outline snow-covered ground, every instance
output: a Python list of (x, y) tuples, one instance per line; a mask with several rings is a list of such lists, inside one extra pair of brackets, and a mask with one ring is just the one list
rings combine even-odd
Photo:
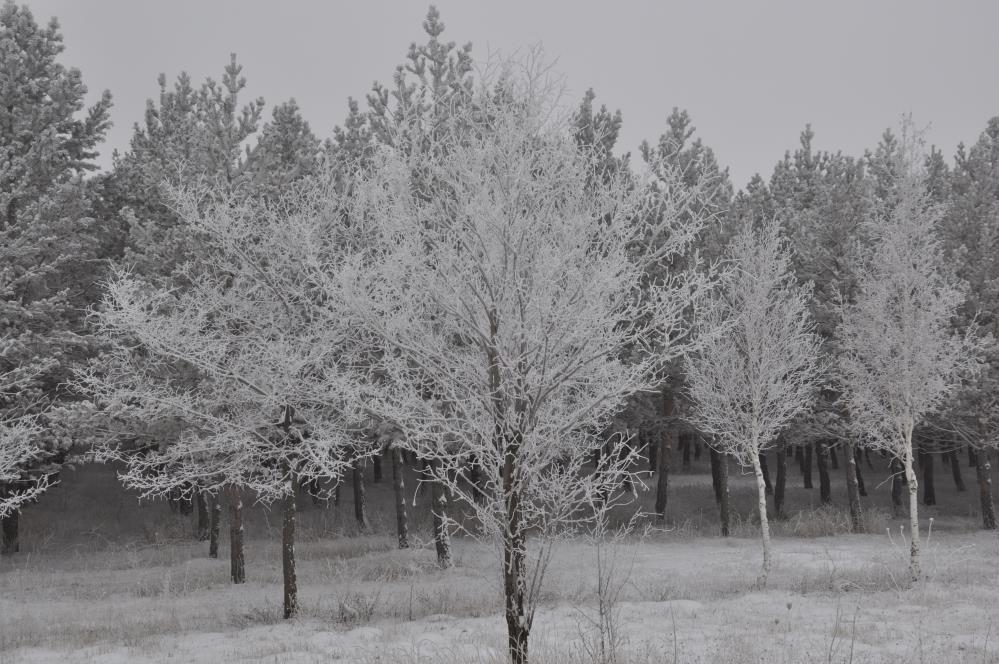
[[(95, 467), (64, 473), (64, 483), (24, 514), (22, 553), (0, 559), (0, 664), (99, 662), (309, 662), (504, 663), (505, 626), (501, 615), (494, 549), (457, 537), (453, 570), (437, 570), (429, 542), (408, 551), (395, 550), (391, 520), (391, 490), (383, 484), (369, 487), (373, 534), (356, 535), (350, 502), (334, 509), (302, 504), (298, 552), (301, 617), (289, 622), (281, 619), (280, 515), (254, 507), (247, 510), (247, 584), (230, 584), (225, 542), (218, 561), (206, 558), (206, 543), (192, 541), (190, 518), (171, 515), (162, 503), (141, 507), (115, 484), (112, 469)], [(871, 470), (871, 496), (865, 499), (872, 535), (810, 536), (842, 531), (842, 514), (808, 508), (811, 493), (795, 486), (788, 500), (804, 509), (777, 525), (776, 566), (764, 591), (754, 587), (762, 554), (751, 519), (749, 480), (733, 475), (734, 537), (717, 537), (708, 475), (678, 475), (671, 484), (671, 530), (634, 538), (614, 550), (621, 593), (617, 619), (619, 664), (675, 662), (875, 662), (999, 663), (999, 536), (977, 530), (976, 492), (957, 493), (941, 480), (938, 507), (927, 508), (925, 526), (935, 516), (933, 531), (924, 547), (925, 583), (906, 588), (907, 547), (897, 531), (904, 519), (890, 520), (877, 506), (887, 504), (887, 486), (875, 481), (884, 469)], [(563, 545), (554, 560), (531, 640), (532, 662), (591, 662), (596, 579), (595, 550), (580, 542)], [(431, 531), (425, 509), (414, 509), (412, 527), (417, 540)]]
[[(251, 558), (249, 583), (239, 589), (227, 585), (224, 562), (193, 559), (162, 567), (49, 574), (30, 570), (30, 564), (1, 574), (0, 624), (4, 646), (0, 662), (501, 662), (505, 637), (491, 565), (493, 552), (480, 544), (457, 542), (458, 567), (444, 572), (432, 569), (431, 551), (374, 551), (353, 559), (326, 558), (322, 546), (303, 545), (303, 618), (286, 622), (279, 617), (280, 580), (276, 563), (259, 550)], [(668, 534), (621, 546), (616, 553), (624, 588), (617, 622), (622, 662), (999, 662), (999, 578), (999, 540), (992, 534), (934, 535), (926, 553), (927, 582), (905, 589), (905, 550), (886, 536), (851, 536), (777, 541), (778, 563), (765, 592), (753, 588), (760, 553), (756, 540), (705, 538), (672, 540)], [(586, 652), (596, 635), (589, 618), (594, 608), (594, 552), (581, 543), (560, 550), (532, 639), (535, 662), (587, 662)]]

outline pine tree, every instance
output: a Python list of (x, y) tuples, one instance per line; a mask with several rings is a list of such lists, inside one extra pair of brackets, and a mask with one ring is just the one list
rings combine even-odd
[[(84, 323), (85, 309), (96, 300), (107, 230), (91, 216), (92, 187), (82, 177), (97, 168), (92, 162), (109, 126), (110, 93), (105, 92), (94, 106), (84, 109), (86, 89), (79, 71), (59, 62), (64, 43), (56, 20), (41, 28), (27, 7), (19, 7), (9, 0), (0, 11), (0, 266), (0, 375), (6, 378), (0, 398), (0, 427), (13, 426), (27, 416), (37, 427), (32, 438), (37, 451), (13, 474), (5, 472), (0, 497), (33, 486), (42, 476), (56, 472), (72, 441), (73, 431), (58, 427), (52, 411), (74, 400), (65, 387), (73, 368), (95, 350)], [(4, 551), (17, 551), (17, 511), (4, 518)], [(4, 430), (0, 445), (17, 440)]]

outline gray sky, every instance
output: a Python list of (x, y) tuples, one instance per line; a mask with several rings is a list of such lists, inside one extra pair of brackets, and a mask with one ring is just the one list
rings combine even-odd
[[(688, 109), (701, 136), (730, 170), (738, 188), (756, 171), (767, 177), (786, 149), (793, 149), (806, 122), (812, 122), (817, 147), (857, 154), (875, 145), (884, 128), (897, 125), (902, 112), (912, 112), (918, 125), (930, 124), (928, 141), (941, 147), (950, 159), (958, 142), (973, 143), (990, 117), (999, 114), (999, 0), (877, 0), (680, 2), (669, 0), (493, 1), (437, 0), (449, 40), (472, 43), (479, 57), (496, 50), (506, 53), (541, 41), (566, 78), (575, 99), (592, 86), (600, 102), (624, 112), (621, 149), (636, 152), (640, 140), (657, 138), (673, 105)], [(248, 81), (248, 97), (264, 96), (269, 107), (294, 95), (315, 132), (323, 138), (344, 118), (348, 95), (362, 99), (374, 80), (387, 81), (413, 41), (424, 41), (421, 24), (429, 3), (424, 0), (281, 1), (235, 0), (27, 0), (39, 22), (58, 16), (67, 45), (63, 62), (80, 68), (93, 97), (107, 87), (114, 94), (113, 127), (101, 164), (107, 166), (112, 148), (126, 148), (134, 123), (141, 119), (146, 99), (157, 94), (156, 76), (163, 71), (170, 79), (185, 69), (198, 84), (208, 75), (219, 78), (231, 52), (237, 52)]]

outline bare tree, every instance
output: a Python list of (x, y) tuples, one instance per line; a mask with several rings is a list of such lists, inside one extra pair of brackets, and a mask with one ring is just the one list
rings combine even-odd
[[(656, 191), (624, 170), (593, 178), (602, 161), (597, 153), (575, 144), (568, 121), (558, 111), (558, 90), (535, 58), (521, 68), (508, 64), (476, 93), (474, 103), (450, 110), (429, 129), (402, 116), (391, 129), (401, 137), (390, 144), (421, 143), (420, 152), (382, 148), (362, 189), (370, 210), (364, 217), (376, 242), (366, 253), (352, 282), (329, 280), (330, 293), (353, 292), (354, 315), (363, 318), (383, 349), (378, 368), (388, 377), (373, 394), (370, 407), (405, 432), (404, 444), (429, 462), (429, 472), (472, 512), (482, 534), (499, 544), (510, 655), (519, 664), (528, 660), (528, 638), (553, 544), (588, 517), (583, 507), (614, 491), (634, 455), (624, 455), (603, 465), (598, 475), (581, 471), (604, 440), (599, 434), (628, 396), (660, 386), (667, 363), (687, 347), (688, 327), (683, 313), (706, 284), (706, 277), (692, 269), (677, 270), (654, 282), (643, 296), (640, 288), (650, 269), (687, 253), (703, 222), (700, 214), (684, 215), (700, 194), (697, 188), (683, 186), (674, 170), (662, 170), (671, 181)], [(662, 215), (642, 214), (648, 205), (662, 206)], [(477, 483), (468, 478), (472, 467), (480, 469)]]
[(860, 268), (856, 301), (842, 306), (839, 336), (842, 347), (838, 362), (840, 377), (846, 390), (843, 396), (854, 425), (870, 447), (887, 451), (899, 461), (905, 473), (909, 495), (910, 537), (910, 576), (914, 582), (920, 578), (917, 478), (913, 468), (913, 429), (944, 404), (945, 399), (960, 385), (961, 377), (978, 367), (978, 343), (973, 325), (962, 335), (955, 334), (950, 323), (965, 297), (944, 263), (937, 227), (944, 208), (931, 202), (920, 166), (918, 141), (906, 125), (897, 161), (895, 189), (880, 212), (869, 219), (867, 230), (875, 242)]
[(713, 435), (718, 448), (755, 469), (763, 549), (763, 564), (759, 582), (764, 585), (771, 567), (771, 549), (765, 483), (759, 454), (775, 445), (781, 432), (812, 404), (822, 375), (820, 367), (820, 341), (809, 313), (810, 286), (798, 286), (791, 262), (790, 252), (776, 222), (769, 222), (757, 230), (747, 223), (733, 240), (728, 251), (730, 265), (721, 277), (721, 289), (717, 296), (708, 300), (699, 312), (702, 339), (697, 351), (689, 357), (687, 365), (688, 390), (693, 404), (692, 418), (702, 430)]

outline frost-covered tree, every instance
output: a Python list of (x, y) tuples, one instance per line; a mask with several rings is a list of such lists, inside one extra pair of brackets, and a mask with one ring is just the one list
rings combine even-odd
[(686, 365), (693, 420), (704, 431), (714, 436), (716, 444), (743, 464), (753, 467), (756, 479), (763, 550), (761, 585), (766, 583), (772, 560), (764, 478), (759, 454), (775, 444), (779, 434), (800, 414), (812, 405), (822, 377), (819, 340), (809, 310), (810, 286), (798, 284), (793, 270), (791, 254), (775, 220), (758, 228), (746, 223), (728, 247), (729, 266), (721, 276), (720, 291), (697, 311), (702, 339), (696, 352), (689, 357)]
[[(84, 325), (85, 309), (98, 298), (107, 230), (91, 216), (91, 190), (83, 176), (97, 167), (92, 162), (109, 126), (110, 93), (105, 92), (91, 108), (83, 106), (87, 90), (78, 71), (59, 62), (64, 45), (57, 21), (39, 27), (29, 9), (7, 1), (0, 10), (0, 254), (0, 377), (0, 421), (3, 427), (3, 454), (8, 462), (20, 457), (16, 468), (6, 467), (0, 479), (0, 496), (39, 489), (44, 476), (56, 472), (72, 442), (73, 432), (59, 429), (50, 413), (74, 398), (64, 387), (75, 365), (94, 352), (94, 340)], [(10, 510), (1, 518), (4, 553), (18, 549), (19, 510)], [(39, 427), (30, 438), (35, 450), (23, 455), (25, 436), (20, 426), (30, 421)]]
[[(552, 544), (587, 515), (581, 508), (622, 479), (619, 467), (597, 475), (579, 472), (603, 440), (598, 433), (630, 395), (659, 386), (666, 363), (686, 346), (685, 311), (705, 280), (694, 270), (674, 271), (639, 296), (647, 271), (686, 252), (701, 227), (701, 218), (683, 214), (698, 201), (700, 190), (679, 185), (676, 173), (653, 202), (647, 188), (624, 171), (595, 186), (590, 178), (599, 151), (582, 150), (574, 139), (571, 124), (556, 112), (557, 96), (535, 60), (520, 69), (503, 67), (500, 79), (475, 93), (473, 105), (455, 107), (432, 128), (403, 117), (389, 129), (433, 148), (425, 150), (380, 149), (363, 191), (372, 241), (352, 282), (330, 281), (330, 293), (353, 291), (354, 310), (384, 349), (378, 366), (385, 376), (370, 407), (405, 432), (405, 445), (432, 462), (433, 477), (462, 499), (485, 535), (498, 544), (510, 654), (514, 662), (527, 662), (527, 643)], [(477, 486), (469, 483), (468, 458), (476, 458), (481, 475)], [(642, 214), (651, 203), (663, 207), (660, 216)], [(341, 250), (327, 243), (324, 252)]]
[(902, 464), (908, 485), (910, 521), (910, 576), (914, 582), (920, 578), (917, 479), (913, 467), (913, 431), (960, 386), (962, 377), (978, 367), (978, 345), (972, 325), (963, 333), (955, 333), (951, 324), (966, 297), (945, 262), (938, 226), (945, 209), (931, 200), (920, 161), (919, 143), (907, 125), (896, 145), (892, 163), (881, 170), (894, 175), (894, 183), (886, 192), (882, 207), (867, 223), (867, 235), (874, 240), (858, 271), (856, 299), (841, 308), (839, 377), (846, 390), (843, 397), (854, 425), (870, 446), (888, 452)]
[(193, 187), (174, 191), (174, 205), (186, 226), (199, 234), (202, 246), (197, 264), (178, 267), (185, 288), (164, 288), (123, 272), (114, 277), (97, 320), (111, 347), (108, 360), (80, 379), (108, 416), (127, 422), (181, 422), (178, 436), (161, 442), (154, 454), (137, 454), (116, 435), (98, 447), (98, 458), (123, 462), (122, 481), (145, 496), (163, 495), (182, 487), (197, 487), (209, 493), (247, 488), (261, 501), (284, 500), (283, 557), (285, 573), (285, 617), (295, 614), (297, 603), (294, 550), (295, 499), (299, 482), (319, 477), (338, 479), (358, 452), (357, 441), (350, 435), (360, 383), (340, 368), (352, 365), (346, 354), (351, 333), (350, 318), (338, 314), (331, 299), (318, 297), (304, 260), (312, 243), (348, 244), (354, 229), (341, 223), (339, 198), (324, 185), (328, 176), (291, 189), (285, 202), (248, 199), (227, 189)]

